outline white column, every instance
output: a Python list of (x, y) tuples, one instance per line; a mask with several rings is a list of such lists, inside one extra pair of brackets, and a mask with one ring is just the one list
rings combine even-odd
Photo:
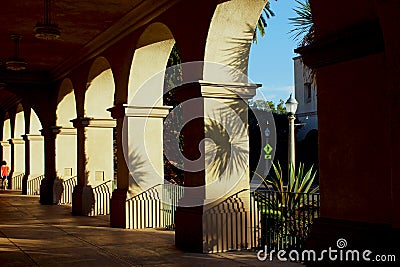
[(3, 160), (5, 160), (9, 166), (11, 163), (11, 146), (9, 142), (10, 141), (1, 141), (1, 145), (3, 150)]
[(10, 145), (12, 146), (13, 152), (13, 167), (14, 169), (12, 170), (13, 176), (15, 176), (21, 174), (25, 172), (25, 143), (23, 139), (21, 138), (14, 138), (9, 140)]
[[(183, 132), (184, 140), (184, 155), (190, 160), (185, 160), (185, 192), (176, 213), (176, 227), (175, 234), (176, 245), (187, 250), (206, 253), (250, 248), (251, 244), (250, 217), (250, 194), (248, 126), (247, 100), (253, 96), (258, 85), (241, 83), (230, 83), (220, 84), (203, 81), (199, 81), (181, 88), (178, 94), (182, 94), (181, 101), (183, 105), (183, 118), (188, 130)], [(198, 117), (197, 121), (192, 120)]]
[(60, 178), (67, 178), (77, 175), (77, 132), (76, 128), (57, 127), (58, 129), (58, 133), (56, 137), (56, 166), (57, 176)]
[(23, 136), (24, 139), (28, 148), (26, 149), (29, 156), (26, 157), (26, 160), (29, 160), (29, 164), (25, 165), (30, 167), (26, 171), (26, 173), (29, 174), (28, 179), (34, 178), (44, 174), (45, 173), (44, 166), (44, 138), (42, 135), (36, 134), (28, 134)]
[[(113, 193), (111, 201), (111, 225), (115, 227), (129, 227), (128, 221), (135, 218), (128, 218), (126, 203), (127, 199), (149, 188), (159, 184), (163, 184), (164, 176), (163, 149), (163, 120), (168, 113), (171, 107), (167, 106), (157, 106), (153, 107), (141, 106), (130, 106), (121, 104), (109, 109), (113, 117), (117, 119), (118, 123), (117, 128), (117, 153), (118, 175), (117, 188)], [(149, 206), (148, 209), (135, 210), (130, 211), (131, 216), (138, 216), (142, 218), (149, 218), (157, 212)], [(130, 207), (134, 209), (135, 205)], [(150, 205), (148, 201), (146, 205)], [(144, 214), (147, 210), (148, 214)], [(159, 196), (163, 195), (160, 192)], [(148, 212), (151, 210), (155, 212)]]
[[(116, 125), (116, 121), (113, 119), (77, 118), (72, 121), (77, 131), (77, 162), (78, 168), (77, 173), (78, 183), (73, 192), (72, 207), (73, 214), (78, 215), (87, 215), (91, 212), (94, 202), (93, 187), (101, 184), (107, 181), (112, 181), (114, 176), (113, 147), (113, 129)], [(107, 186), (112, 187), (111, 183)]]

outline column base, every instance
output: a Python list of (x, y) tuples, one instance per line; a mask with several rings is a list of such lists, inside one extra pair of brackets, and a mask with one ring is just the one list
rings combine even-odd
[(9, 174), (8, 181), (7, 180), (7, 185), (6, 189), (11, 190), (12, 188), (12, 182), (13, 184), (12, 178), (14, 173), (13, 169)]
[(75, 215), (88, 216), (91, 212), (94, 206), (95, 202), (92, 186), (88, 186), (76, 185), (74, 188), (72, 195), (72, 214)]
[(56, 178), (54, 181), (53, 186), (53, 204), (57, 204), (60, 203), (61, 197), (64, 189), (63, 186), (63, 182), (60, 178)]
[[(337, 260), (331, 260), (327, 252), (325, 253), (322, 261), (305, 261), (306, 266), (359, 266), (377, 266), (375, 259), (375, 255), (395, 255), (397, 262), (400, 257), (400, 246), (398, 241), (400, 237), (400, 229), (393, 229), (390, 225), (348, 221), (324, 218), (320, 218), (315, 220), (305, 246), (305, 250), (316, 250), (317, 259), (321, 254), (323, 250), (338, 250), (331, 255), (337, 255)], [(346, 261), (346, 252), (350, 251), (358, 250), (360, 257), (360, 261), (352, 260), (351, 253)], [(366, 250), (373, 252), (367, 257), (371, 259), (370, 262), (363, 260), (363, 252)], [(343, 260), (340, 260), (340, 251), (343, 251)], [(342, 242), (339, 241), (342, 238)]]
[(203, 253), (203, 215), (203, 207), (178, 207), (175, 214), (175, 245), (179, 248), (186, 251), (192, 252)]
[(53, 188), (54, 178), (50, 177), (44, 177), (46, 178), (42, 179), (40, 186), (40, 203), (44, 205), (53, 205)]
[(126, 228), (127, 225), (126, 220), (126, 210), (127, 190), (125, 189), (115, 189), (112, 194), (112, 197), (110, 201), (111, 205), (110, 206), (110, 225), (111, 227), (120, 228)]
[(244, 201), (239, 198), (235, 198), (228, 201), (223, 201), (217, 205), (210, 207), (178, 207), (175, 216), (175, 243), (177, 247), (191, 252), (204, 253), (212, 253), (236, 250), (246, 250), (251, 248), (251, 231), (250, 214)]
[(25, 174), (22, 181), (22, 195), (27, 195), (27, 183), (29, 176), (29, 174)]

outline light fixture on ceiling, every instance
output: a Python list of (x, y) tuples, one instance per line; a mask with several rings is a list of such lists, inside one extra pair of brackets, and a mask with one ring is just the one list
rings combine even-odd
[(8, 60), (6, 62), (6, 68), (9, 70), (18, 71), (26, 69), (27, 65), (27, 63), (25, 59), (19, 57), (19, 47), (22, 36), (17, 34), (13, 34), (15, 35), (11, 35), (11, 38), (14, 43), (14, 57), (8, 58)]
[(54, 40), (59, 39), (61, 35), (60, 30), (57, 24), (51, 22), (50, 8), (51, 0), (44, 0), (44, 21), (43, 23), (39, 22), (37, 23), (35, 28), (34, 29), (36, 38), (46, 40)]

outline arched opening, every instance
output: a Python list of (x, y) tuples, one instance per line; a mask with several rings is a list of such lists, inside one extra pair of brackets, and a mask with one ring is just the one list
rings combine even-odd
[(85, 96), (85, 114), (89, 119), (89, 125), (85, 128), (86, 142), (85, 140), (86, 163), (86, 182), (93, 187), (106, 182), (114, 180), (114, 131), (115, 123), (107, 109), (111, 108), (114, 104), (114, 97), (115, 87), (113, 74), (108, 61), (103, 57), (99, 57), (93, 63), (90, 70), (88, 80), (88, 87)]
[(3, 160), (5, 160), (10, 166), (11, 162), (11, 146), (9, 142), (9, 141), (11, 138), (11, 124), (10, 117), (8, 112), (7, 111), (4, 117), (3, 130), (3, 138), (1, 143), (3, 151)]
[(128, 86), (128, 104), (145, 106), (162, 105), (163, 85), (163, 76), (158, 76), (155, 80), (151, 81), (152, 85), (144, 85), (151, 91), (144, 92), (147, 90), (139, 90), (149, 78), (158, 73), (165, 70), (170, 53), (175, 41), (171, 32), (165, 24), (156, 22), (147, 27), (140, 37), (137, 43), (131, 66), (130, 76)]
[[(217, 6), (210, 24), (205, 50), (204, 61), (218, 63), (224, 66), (228, 66), (246, 75), (248, 71), (248, 64), (250, 48), (253, 40), (254, 30), (262, 10), (267, 2), (264, 0), (234, 0), (230, 1), (223, 1)], [(222, 82), (248, 82), (246, 76), (240, 75), (233, 75), (229, 69), (220, 68), (216, 65), (205, 64), (203, 72), (203, 79), (207, 81)]]
[[(204, 53), (204, 60), (203, 71), (197, 88), (187, 88), (193, 91), (193, 95), (189, 100), (200, 99), (193, 107), (183, 108), (184, 117), (190, 114), (200, 114), (202, 119), (192, 123), (197, 132), (188, 130), (189, 136), (184, 132), (183, 137), (184, 141), (183, 148), (188, 155), (194, 155), (193, 151), (199, 151), (205, 157), (201, 163), (201, 171), (195, 172), (185, 171), (185, 198), (195, 201), (202, 201), (184, 209), (177, 209), (176, 216), (176, 245), (188, 250), (207, 253), (238, 249), (250, 248), (250, 238), (252, 234), (248, 226), (250, 214), (249, 140), (247, 132), (248, 118), (247, 100), (253, 96), (258, 85), (249, 83), (247, 76), (250, 47), (253, 41), (254, 29), (262, 11), (267, 1), (259, 0), (233, 0), (229, 1), (218, 1), (209, 28)], [(196, 197), (188, 195), (192, 188), (199, 187)], [(200, 213), (192, 206), (200, 206), (204, 207)], [(222, 229), (233, 229), (230, 233), (223, 233)], [(233, 206), (240, 202), (240, 211)], [(197, 229), (193, 229), (192, 225), (202, 225)], [(239, 222), (232, 218), (245, 218)], [(240, 231), (241, 236), (233, 234)], [(193, 216), (194, 212), (200, 215)], [(186, 68), (184, 75), (186, 79)], [(236, 203), (231, 205), (227, 203)]]
[(29, 142), (29, 151), (30, 155), (29, 157), (30, 165), (29, 178), (33, 178), (38, 177), (44, 174), (44, 140), (42, 135), (40, 131), (42, 127), (40, 120), (33, 108), (31, 108), (30, 115), (30, 124), (29, 122), (30, 127), (28, 136)]
[(58, 99), (58, 103), (56, 111), (57, 119), (56, 124), (59, 128), (59, 132), (56, 137), (56, 166), (57, 176), (64, 179), (67, 179), (76, 175), (77, 169), (77, 165), (76, 161), (77, 157), (76, 129), (72, 125), (70, 121), (76, 117), (76, 106), (73, 85), (70, 79), (64, 79), (60, 86)]
[(129, 187), (131, 194), (136, 194), (153, 186), (159, 184), (163, 184), (164, 176), (163, 151), (163, 119), (168, 113), (168, 107), (163, 106), (164, 72), (173, 46), (175, 42), (173, 35), (167, 26), (162, 23), (157, 22), (150, 25), (144, 30), (137, 43), (132, 62), (131, 67), (128, 86), (128, 115), (124, 123), (124, 128), (127, 146), (124, 149), (125, 158), (130, 172)]
[[(115, 200), (114, 205), (119, 205), (126, 212), (121, 219), (119, 214), (111, 214), (111, 221), (113, 225), (119, 225), (129, 228), (137, 228), (158, 227), (162, 226), (160, 199), (163, 197), (161, 191), (164, 180), (163, 141), (163, 120), (169, 111), (169, 106), (163, 106), (164, 74), (169, 56), (175, 41), (170, 29), (164, 24), (157, 22), (146, 27), (136, 43), (129, 74), (128, 87), (128, 103), (125, 109), (125, 115), (121, 135), (124, 160), (127, 164), (129, 175), (118, 175), (118, 189), (127, 189), (129, 202)], [(139, 198), (131, 197), (150, 189), (145, 195), (150, 195), (145, 203)], [(142, 208), (137, 210), (139, 204)]]
[(13, 164), (12, 177), (14, 177), (23, 174), (25, 171), (25, 143), (22, 138), (25, 133), (25, 119), (24, 112), (22, 104), (18, 104), (16, 111), (15, 120), (14, 133), (12, 141), (13, 151)]
[(21, 138), (21, 136), (25, 134), (25, 125), (24, 112), (22, 104), (19, 104), (17, 107), (15, 119), (14, 138)]
[[(255, 29), (263, 9), (269, 1), (261, 0), (233, 0), (231, 1), (220, 1), (216, 7), (208, 31), (204, 54), (203, 80), (213, 84), (203, 90), (208, 90), (211, 94), (219, 91), (224, 94), (226, 101), (220, 101), (224, 107), (235, 111), (223, 114), (225, 121), (224, 129), (235, 128), (232, 118), (238, 115), (245, 124), (254, 123), (250, 127), (252, 135), (258, 138), (256, 143), (260, 141), (260, 147), (266, 147), (266, 139), (270, 140), (269, 144), (273, 149), (270, 155), (275, 153), (273, 118), (269, 111), (249, 113), (248, 100), (253, 97), (259, 86), (247, 77), (248, 71), (250, 48), (253, 42)], [(245, 126), (232, 137), (229, 143), (245, 153), (241, 156), (242, 160), (237, 160), (234, 164), (241, 172), (230, 171), (228, 176), (238, 176), (249, 165), (247, 161), (251, 161), (251, 178), (254, 178), (254, 169), (261, 175), (267, 174), (270, 164), (269, 160), (261, 159), (260, 154), (265, 152), (257, 146), (255, 154), (253, 149), (249, 148), (250, 137), (247, 133), (240, 136), (240, 132), (246, 131)], [(214, 106), (216, 110), (203, 112), (208, 116), (216, 121), (222, 121), (217, 114), (223, 112), (223, 107)], [(217, 140), (224, 134), (220, 131), (207, 131), (204, 136)], [(211, 173), (206, 171), (207, 181), (217, 180)], [(213, 147), (206, 144), (205, 151), (212, 151)], [(265, 138), (264, 133), (267, 128), (270, 132), (269, 137)], [(242, 183), (237, 190), (241, 190), (248, 186)], [(220, 162), (233, 157), (229, 156), (224, 159), (215, 159)], [(230, 86), (235, 83), (236, 88)], [(250, 152), (252, 156), (257, 158), (250, 158)]]
[(32, 134), (39, 134), (40, 136), (41, 132), (42, 126), (39, 118), (33, 108), (31, 109), (30, 118), (30, 126), (29, 133)]

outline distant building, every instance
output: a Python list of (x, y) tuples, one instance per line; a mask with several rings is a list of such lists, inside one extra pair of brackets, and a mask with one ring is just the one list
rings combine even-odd
[(315, 132), (318, 130), (317, 109), (317, 89), (312, 81), (310, 76), (311, 72), (303, 63), (300, 57), (294, 57), (294, 67), (295, 89), (295, 97), (299, 103), (298, 108), (296, 113), (296, 117), (301, 121), (302, 127), (298, 129), (298, 131), (296, 135), (297, 141), (303, 141), (307, 136), (311, 132)]

